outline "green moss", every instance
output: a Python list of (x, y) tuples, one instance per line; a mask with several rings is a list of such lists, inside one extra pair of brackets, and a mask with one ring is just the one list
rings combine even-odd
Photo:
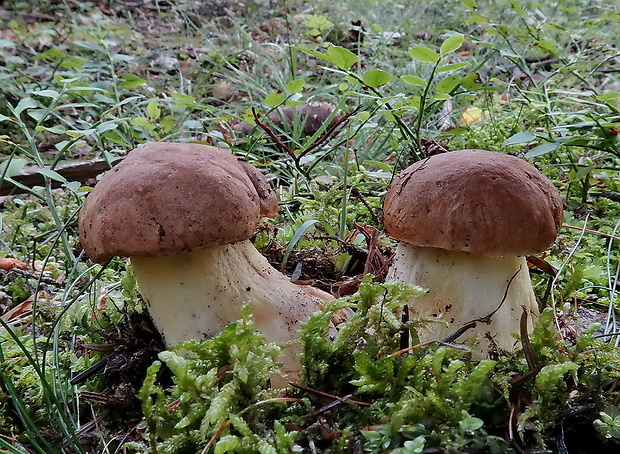
[[(467, 351), (446, 346), (429, 345), (400, 351), (401, 334), (407, 333), (416, 341), (415, 327), (420, 321), (401, 322), (402, 305), (422, 290), (401, 284), (376, 284), (366, 277), (355, 295), (335, 301), (313, 316), (302, 328), (301, 337), (304, 344), (302, 386), (343, 398), (347, 403), (324, 412), (325, 398), (304, 390), (289, 390), (287, 398), (298, 399), (295, 403), (284, 402), (282, 391), (268, 389), (267, 381), (277, 370), (277, 347), (262, 343), (262, 336), (254, 330), (247, 305), (242, 321), (228, 326), (220, 336), (202, 343), (188, 342), (178, 347), (188, 352), (183, 357), (172, 351), (162, 353), (159, 361), (152, 366), (140, 395), (147, 421), (149, 439), (154, 453), (197, 452), (210, 442), (216, 452), (291, 452), (321, 441), (325, 453), (345, 452), (352, 439), (361, 443), (366, 452), (416, 453), (431, 448), (442, 448), (447, 452), (511, 452), (507, 437), (507, 424), (512, 410), (514, 430), (540, 448), (547, 447), (565, 414), (585, 405), (591, 410), (601, 412), (619, 397), (613, 386), (620, 373), (618, 351), (585, 332), (572, 344), (560, 339), (554, 326), (552, 310), (543, 312), (530, 338), (531, 355), (538, 366), (531, 370), (521, 352), (497, 355), (495, 360), (472, 361)], [(332, 432), (341, 435), (328, 444), (310, 430), (317, 413), (323, 415)], [(331, 317), (344, 308), (355, 308), (355, 314), (342, 324), (333, 342), (329, 340)], [(597, 426), (603, 434), (613, 433), (608, 418)], [(172, 386), (164, 386), (163, 371), (172, 375)]]

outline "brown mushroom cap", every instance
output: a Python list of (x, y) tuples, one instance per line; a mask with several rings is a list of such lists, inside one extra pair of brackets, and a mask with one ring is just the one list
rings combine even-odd
[[(312, 135), (318, 131), (332, 114), (336, 106), (330, 103), (324, 102), (314, 102), (293, 106), (285, 106), (271, 112), (267, 117), (268, 121), (267, 124), (271, 123), (279, 129), (292, 128), (296, 115), (303, 124), (303, 132), (307, 135)], [(253, 130), (254, 126), (246, 122), (241, 122), (232, 127), (239, 137), (242, 137), (249, 134)], [(336, 113), (328, 127), (336, 123), (341, 116)]]
[(463, 150), (435, 155), (415, 163), (403, 171), (391, 184), (384, 201), (384, 222), (387, 232), (395, 238), (415, 246), (432, 247), (453, 251), (462, 251), (483, 256), (519, 256), (537, 253), (546, 249), (555, 240), (562, 222), (563, 206), (559, 193), (550, 180), (524, 160), (505, 154), (480, 150)]
[(123, 161), (103, 176), (86, 199), (79, 216), (79, 233), (83, 248), (94, 262), (104, 262), (114, 256), (151, 256), (168, 255), (219, 244), (226, 244), (248, 239), (254, 232), (261, 216), (276, 216), (278, 209), (277, 199), (259, 170), (222, 149), (198, 144), (160, 142), (148, 144), (131, 151)]

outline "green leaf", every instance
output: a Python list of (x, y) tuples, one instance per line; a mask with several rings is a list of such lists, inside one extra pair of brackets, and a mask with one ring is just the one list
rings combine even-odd
[(286, 97), (285, 93), (283, 91), (279, 90), (275, 90), (271, 92), (265, 97), (264, 102), (267, 106), (273, 107), (278, 106), (282, 104)]
[(434, 63), (438, 62), (440, 58), (435, 51), (427, 47), (423, 46), (416, 46), (408, 50), (409, 55), (416, 60), (421, 62)]
[(13, 49), (17, 46), (16, 45), (13, 41), (6, 39), (0, 39), (0, 48), (9, 49)]
[(374, 88), (384, 85), (390, 82), (392, 78), (392, 75), (385, 71), (377, 69), (371, 69), (364, 75), (363, 79), (363, 83), (368, 86)]
[(477, 7), (475, 0), (462, 0), (462, 5), (469, 9), (476, 9)]
[(133, 74), (124, 73), (117, 75), (124, 81), (119, 84), (121, 88), (134, 88), (145, 84), (146, 80), (143, 79), (138, 76)]
[(176, 123), (173, 117), (169, 115), (166, 115), (159, 123), (159, 127), (161, 131), (161, 132), (166, 133), (170, 132), (174, 127)]
[(541, 48), (552, 54), (553, 56), (557, 56), (559, 50), (557, 44), (552, 41), (548, 40), (538, 40), (533, 43), (533, 46), (536, 46)]
[(308, 48), (304, 46), (301, 46), (297, 48), (297, 49), (308, 54), (325, 61), (329, 61), (329, 58), (327, 54)]
[(80, 191), (81, 187), (81, 183), (78, 181), (68, 181), (61, 186), (70, 190), (70, 191), (75, 193), (76, 192)]
[(111, 121), (107, 121), (100, 124), (96, 127), (96, 131), (100, 134), (101, 134), (107, 131), (114, 130), (118, 128), (118, 124), (116, 120), (109, 120)]
[(241, 444), (239, 437), (232, 435), (228, 435), (221, 437), (214, 448), (214, 454), (219, 454), (230, 453), (235, 452), (236, 448)]
[(22, 171), (21, 170), (25, 167), (28, 162), (25, 158), (13, 158), (0, 162), (0, 175), (3, 175), (7, 177), (11, 177)]
[(483, 86), (480, 75), (477, 73), (471, 73), (462, 78), (461, 84), (462, 87), (469, 91), (475, 91), (480, 90)]
[(412, 440), (409, 440), (405, 442), (402, 450), (403, 454), (416, 454), (424, 452), (425, 442), (425, 437), (421, 435)]
[(27, 110), (26, 114), (38, 122), (42, 121), (46, 118), (49, 113), (50, 112), (46, 109), (40, 108), (42, 109), (31, 109)]
[(56, 125), (51, 127), (47, 127), (40, 125), (39, 125), (35, 127), (35, 132), (46, 131), (55, 134), (62, 134), (66, 132), (66, 128), (62, 125)]
[(58, 182), (66, 183), (68, 182), (65, 177), (64, 177), (58, 173), (53, 170), (46, 168), (39, 168), (41, 169), (37, 169), (37, 173), (38, 173), (47, 177), (53, 180), (60, 181)]
[(354, 118), (360, 122), (364, 122), (367, 121), (370, 117), (371, 116), (370, 112), (366, 111), (362, 111), (358, 113), (352, 118)]
[(558, 148), (563, 145), (561, 143), (553, 142), (548, 142), (550, 143), (545, 143), (537, 146), (528, 151), (525, 155), (525, 157), (530, 158), (539, 156), (550, 153)]
[(61, 62), (60, 67), (66, 69), (80, 69), (89, 61), (87, 60), (82, 58), (76, 57), (70, 57), (65, 59)]
[(483, 427), (484, 423), (481, 419), (471, 416), (464, 410), (462, 411), (463, 419), (459, 423), (459, 427), (461, 431), (465, 433), (469, 432), (473, 432)]
[(406, 102), (411, 106), (417, 108), (415, 109), (419, 109), (421, 102), (421, 97), (419, 96), (413, 96), (406, 98)]
[(453, 89), (457, 87), (461, 81), (461, 77), (457, 75), (453, 75), (440, 80), (437, 84), (435, 88), (438, 94), (447, 94), (451, 93)]
[(504, 147), (517, 144), (528, 143), (533, 141), (537, 139), (537, 138), (533, 133), (529, 132), (520, 132), (510, 137), (505, 140), (502, 146)]
[(453, 52), (460, 48), (464, 41), (464, 35), (460, 34), (454, 34), (446, 39), (440, 46), (440, 54), (442, 57), (449, 53)]
[(161, 113), (161, 110), (157, 102), (158, 101), (150, 101), (147, 105), (147, 113), (150, 119), (156, 120), (160, 117)]
[(68, 91), (73, 92), (102, 92), (107, 93), (107, 90), (103, 89), (99, 87), (83, 86), (70, 86), (72, 87), (68, 87)]
[(39, 54), (34, 56), (34, 60), (39, 60), (46, 59), (50, 61), (55, 61), (64, 59), (67, 55), (65, 53), (55, 48), (52, 48), (40, 53)]
[(195, 102), (195, 98), (191, 96), (185, 94), (172, 92), (171, 94), (170, 92), (171, 97), (178, 101), (180, 101), (186, 103), (191, 103)]
[(286, 91), (289, 93), (297, 93), (302, 91), (304, 86), (305, 86), (306, 81), (303, 79), (299, 79), (289, 82), (286, 87)]
[(338, 68), (345, 71), (350, 69), (353, 65), (359, 61), (359, 58), (355, 54), (348, 50), (340, 46), (332, 46), (327, 49), (327, 53), (328, 61), (333, 64)]
[(466, 24), (469, 25), (476, 25), (483, 24), (489, 21), (489, 17), (483, 15), (477, 12), (473, 12), (466, 20)]
[(33, 91), (32, 94), (40, 96), (49, 98), (56, 99), (60, 97), (60, 93), (54, 90), (48, 89), (44, 90), (41, 90)]
[(601, 102), (606, 102), (611, 100), (620, 98), (620, 92), (607, 92), (597, 96), (596, 99)]
[(528, 14), (527, 13), (519, 1), (514, 0), (510, 2), (511, 4), (511, 6), (516, 13), (521, 16), (525, 16)]
[(401, 79), (406, 83), (410, 85), (425, 87), (427, 86), (427, 82), (423, 79), (419, 77), (410, 75), (406, 76), (402, 76)]
[(75, 45), (89, 50), (101, 52), (106, 52), (106, 48), (100, 45), (84, 41), (74, 41)]
[(155, 126), (148, 118), (144, 117), (135, 117), (130, 120), (130, 124), (136, 128), (140, 128), (146, 130), (154, 130)]
[(20, 100), (14, 110), (15, 115), (18, 116), (25, 110), (40, 107), (40, 106), (39, 102), (32, 98), (27, 97)]
[(453, 71), (470, 65), (470, 63), (466, 62), (458, 62), (460, 63), (455, 63), (442, 66), (441, 67), (437, 69), (437, 73)]

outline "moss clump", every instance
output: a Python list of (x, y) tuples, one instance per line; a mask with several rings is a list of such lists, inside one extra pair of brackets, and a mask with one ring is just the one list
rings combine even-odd
[[(620, 352), (586, 332), (572, 344), (560, 339), (554, 327), (552, 310), (543, 312), (531, 336), (527, 362), (522, 352), (511, 354), (496, 352), (493, 360), (473, 361), (468, 350), (447, 345), (417, 345), (416, 327), (429, 321), (402, 321), (402, 307), (421, 289), (399, 284), (377, 284), (366, 277), (355, 295), (332, 302), (321, 312), (314, 314), (302, 329), (304, 375), (299, 386), (287, 391), (268, 389), (268, 379), (277, 373), (278, 346), (263, 343), (263, 338), (254, 328), (247, 305), (242, 320), (227, 327), (219, 337), (203, 342), (187, 342), (178, 347), (188, 352), (183, 356), (171, 351), (160, 354), (160, 360), (151, 367), (140, 395), (147, 421), (148, 438), (154, 453), (201, 452), (208, 445), (215, 452), (295, 452), (312, 447), (326, 453), (341, 453), (359, 446), (367, 452), (417, 453), (432, 448), (448, 453), (512, 453), (512, 444), (530, 448), (549, 449), (560, 443), (571, 444), (570, 433), (578, 430), (587, 435), (589, 444), (606, 448), (614, 439), (609, 416), (596, 425), (607, 441), (596, 433), (594, 421), (620, 397), (613, 385), (620, 376)], [(341, 324), (334, 340), (329, 340), (331, 316), (345, 307), (355, 308), (355, 314)], [(414, 347), (403, 349), (401, 343), (408, 337)], [(172, 374), (172, 384), (166, 384), (165, 373)]]

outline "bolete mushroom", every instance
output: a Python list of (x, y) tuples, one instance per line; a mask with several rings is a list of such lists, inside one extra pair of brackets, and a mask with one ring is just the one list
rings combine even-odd
[[(498, 348), (513, 351), (518, 343), (513, 334), (520, 332), (519, 322), (524, 308), (528, 313), (528, 328), (539, 313), (525, 257), (545, 250), (555, 239), (562, 222), (563, 208), (559, 193), (550, 180), (524, 160), (500, 153), (478, 150), (462, 150), (435, 155), (415, 163), (403, 171), (391, 184), (384, 201), (384, 222), (387, 233), (400, 241), (386, 279), (414, 284), (429, 289), (426, 294), (412, 299), (409, 311), (415, 316), (442, 316), (448, 325), (434, 324), (419, 332), (421, 342), (439, 340), (453, 333), (469, 321), (482, 319), (491, 314), (489, 325), (480, 322), (459, 340), (471, 339), (474, 335), (489, 332)], [(476, 356), (483, 357), (488, 353), (487, 342), (481, 339), (474, 352)]]
[[(270, 265), (249, 240), (261, 216), (276, 216), (278, 209), (277, 199), (259, 170), (222, 149), (197, 144), (179, 143), (151, 143), (135, 149), (119, 164), (103, 176), (86, 199), (79, 216), (79, 230), (82, 247), (93, 261), (102, 263), (114, 256), (130, 256), (140, 291), (148, 305), (148, 311), (167, 345), (172, 345), (184, 340), (209, 338), (219, 333), (225, 325), (240, 318), (240, 306), (247, 301), (251, 301), (256, 325), (268, 342), (281, 343), (296, 340), (298, 327), (325, 301), (333, 299), (330, 295), (312, 287), (296, 285)], [(294, 378), (299, 369), (298, 347), (292, 346), (284, 349), (283, 372)]]
[[(335, 109), (333, 104), (325, 102), (312, 102), (293, 106), (285, 106), (272, 111), (268, 114), (266, 124), (274, 126), (279, 130), (292, 128), (295, 123), (296, 117), (303, 126), (303, 134), (310, 136), (317, 132), (330, 117)], [(238, 137), (244, 137), (251, 133), (255, 126), (243, 121), (233, 126), (233, 130)], [(334, 124), (340, 118), (340, 114), (334, 114), (329, 126)]]

